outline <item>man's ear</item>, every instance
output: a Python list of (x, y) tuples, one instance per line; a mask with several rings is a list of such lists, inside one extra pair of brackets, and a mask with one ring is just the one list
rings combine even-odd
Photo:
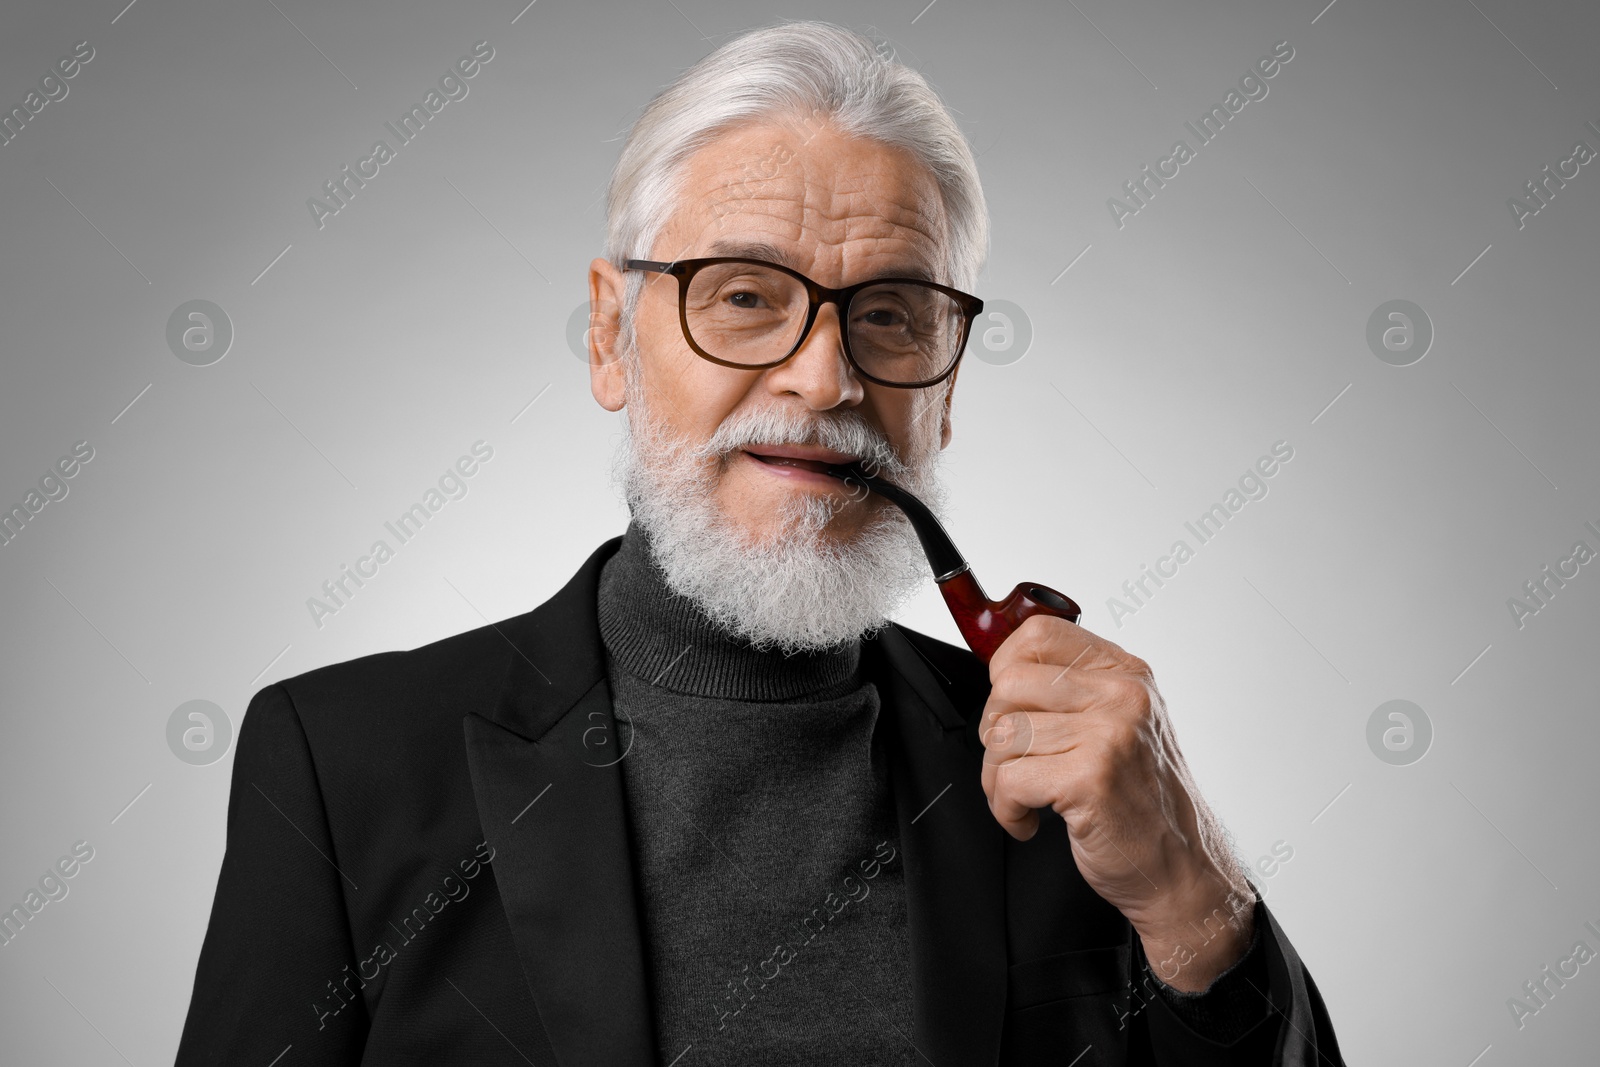
[(620, 328), (624, 281), (622, 274), (604, 257), (596, 257), (591, 263), (588, 275), (588, 285), (590, 302), (589, 327), (585, 332), (591, 375), (591, 390), (598, 403), (608, 411), (619, 411), (625, 404), (625, 379), (618, 342)]
[(941, 413), (941, 439), (940, 450), (947, 448), (951, 441), (953, 435), (952, 416), (951, 412), (956, 379), (959, 374), (960, 363), (948, 380), (947, 389)]

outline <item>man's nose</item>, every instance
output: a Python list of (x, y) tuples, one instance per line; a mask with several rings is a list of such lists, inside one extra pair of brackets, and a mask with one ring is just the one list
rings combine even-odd
[(799, 350), (786, 362), (767, 371), (768, 386), (775, 394), (797, 394), (814, 410), (859, 403), (864, 397), (864, 387), (844, 353), (839, 305), (830, 303), (820, 307), (810, 332)]

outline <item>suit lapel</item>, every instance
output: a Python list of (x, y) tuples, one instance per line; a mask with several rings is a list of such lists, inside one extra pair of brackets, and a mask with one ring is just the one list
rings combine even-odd
[(599, 548), (562, 590), (535, 611), (497, 627), (508, 642), (509, 666), (499, 705), (487, 716), (469, 713), (464, 722), (468, 760), (481, 827), (495, 851), (492, 866), (516, 948), (549, 1041), (561, 1066), (651, 1067), (656, 1059), (621, 775), (617, 762), (629, 739), (618, 737), (604, 669), (595, 608), (599, 571), (621, 540), (615, 537)]
[(980, 781), (982, 755), (977, 739), (978, 708), (972, 708), (970, 722), (956, 709), (934, 672), (938, 669), (892, 624), (863, 648), (889, 716), (891, 771), (904, 862), (914, 1005), (913, 1045), (933, 1064), (994, 1064), (999, 1056), (1007, 994), (1007, 943), (1004, 880), (1004, 832), (990, 813)]
[[(614, 719), (597, 622), (596, 598), (601, 567), (620, 544), (620, 536), (603, 543), (555, 596), (528, 614), (495, 626), (508, 645), (507, 675), (496, 707), (464, 717), (467, 756), (481, 827), (494, 850), (493, 869), (514, 942), (552, 1049), (562, 1067), (585, 1064), (650, 1067), (656, 1054), (620, 761), (632, 739)], [(914, 1008), (913, 1044), (933, 1064), (993, 1064), (1000, 1048), (1007, 988), (1003, 831), (993, 819), (980, 786), (981, 749), (976, 736), (977, 707), (969, 720), (953, 705), (938, 670), (893, 624), (863, 644), (863, 662), (889, 712), (878, 720), (888, 746), (907, 898)]]

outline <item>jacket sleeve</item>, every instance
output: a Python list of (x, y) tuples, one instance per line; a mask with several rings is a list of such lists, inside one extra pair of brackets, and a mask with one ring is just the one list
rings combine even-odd
[[(1153, 1061), (1161, 1067), (1344, 1067), (1329, 1015), (1307, 969), (1266, 905), (1258, 899), (1255, 908), (1255, 933), (1249, 965), (1230, 977), (1254, 990), (1262, 1002), (1259, 1020), (1229, 1041), (1216, 1041), (1191, 1027), (1163, 994), (1149, 996), (1143, 1015)], [(1146, 960), (1136, 933), (1133, 937), (1134, 974), (1146, 972)]]
[(271, 1064), (291, 1046), (296, 1067), (358, 1064), (367, 1030), (366, 1008), (353, 975), (357, 967), (343, 896), (360, 890), (338, 866), (307, 738), (288, 692), (280, 683), (257, 692), (248, 707), (237, 738), (228, 807), (226, 849), (174, 1067), (220, 1064)]

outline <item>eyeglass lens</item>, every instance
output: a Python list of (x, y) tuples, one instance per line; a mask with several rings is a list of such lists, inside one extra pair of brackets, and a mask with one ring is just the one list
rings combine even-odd
[[(695, 273), (685, 295), (685, 314), (690, 334), (697, 345), (715, 357), (739, 364), (760, 365), (780, 360), (793, 350), (805, 325), (810, 304), (804, 284), (792, 276), (756, 263), (712, 263)], [(849, 350), (867, 373), (887, 381), (910, 383), (937, 377), (956, 359), (965, 321), (963, 309), (950, 295), (917, 283), (892, 282), (873, 285), (858, 292), (849, 305), (847, 327)]]

